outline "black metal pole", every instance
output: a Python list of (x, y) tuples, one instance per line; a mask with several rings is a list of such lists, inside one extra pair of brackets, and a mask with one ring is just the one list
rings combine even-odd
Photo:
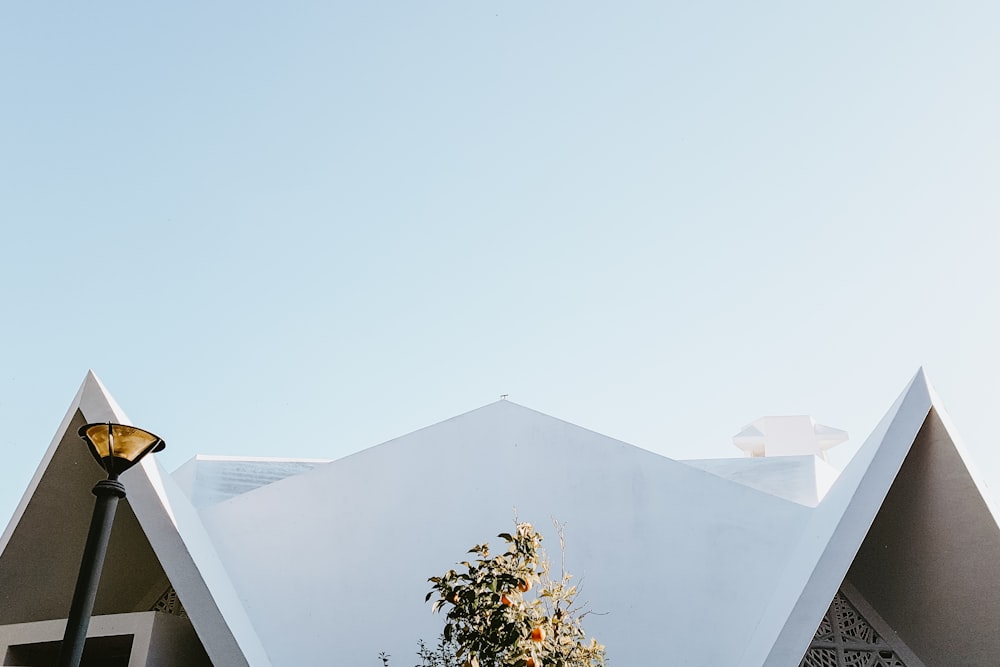
[(99, 481), (91, 492), (97, 497), (76, 586), (71, 605), (60, 653), (59, 667), (78, 667), (82, 656), (91, 614), (92, 613), (118, 501), (126, 495), (124, 486), (112, 476), (105, 480)]

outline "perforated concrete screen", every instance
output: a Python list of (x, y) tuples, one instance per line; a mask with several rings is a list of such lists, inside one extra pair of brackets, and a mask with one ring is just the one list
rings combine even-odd
[(853, 604), (843, 588), (837, 592), (817, 630), (799, 667), (924, 667), (924, 665), (862, 598), (852, 586), (845, 587), (852, 592)]

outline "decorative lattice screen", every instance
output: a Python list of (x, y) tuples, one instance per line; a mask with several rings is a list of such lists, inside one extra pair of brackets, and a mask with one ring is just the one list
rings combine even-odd
[(799, 667), (907, 667), (894, 650), (882, 639), (871, 625), (846, 598), (839, 590), (819, 626)]
[(150, 610), (168, 613), (180, 617), (187, 618), (187, 614), (182, 605), (176, 592), (172, 587), (168, 588)]

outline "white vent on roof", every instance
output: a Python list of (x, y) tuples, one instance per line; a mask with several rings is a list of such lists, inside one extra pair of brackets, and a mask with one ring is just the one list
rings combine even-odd
[(757, 419), (733, 437), (733, 443), (751, 457), (804, 455), (811, 454), (826, 460), (825, 451), (848, 440), (848, 435), (846, 431), (819, 424), (810, 416), (773, 416)]

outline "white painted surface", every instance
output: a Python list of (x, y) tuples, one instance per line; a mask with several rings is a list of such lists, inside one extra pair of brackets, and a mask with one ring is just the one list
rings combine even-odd
[(848, 440), (848, 436), (845, 431), (816, 423), (811, 416), (771, 416), (757, 419), (733, 437), (733, 443), (747, 455), (755, 457), (814, 455), (825, 460), (825, 451)]
[(762, 615), (761, 624), (739, 665), (747, 667), (755, 666), (781, 667), (796, 664), (803, 654), (813, 633), (854, 558), (931, 406), (926, 380), (921, 370), (910, 383), (834, 484), (824, 500), (813, 512), (798, 544)]
[(268, 667), (271, 663), (242, 604), (238, 590), (234, 587), (195, 509), (169, 476), (159, 466), (154, 457), (147, 457), (136, 468), (145, 474), (129, 481), (130, 502), (152, 545), (170, 581), (185, 607), (214, 665)]
[(170, 475), (196, 508), (200, 509), (285, 478), (307, 472), (318, 466), (329, 463), (331, 459), (304, 459), (249, 457), (227, 457), (198, 455), (187, 462)]
[[(149, 456), (122, 476), (128, 495), (127, 500), (159, 561), (189, 613), (190, 619), (212, 660), (219, 665), (271, 665), (213, 547), (195, 510), (170, 477), (160, 470), (154, 456)], [(89, 371), (60, 426), (0, 543), (0, 566), (4, 561), (7, 546), (60, 446), (86, 447), (68, 429), (79, 413), (87, 422), (112, 421), (127, 424), (131, 422), (93, 373)], [(80, 485), (73, 493), (83, 503), (89, 502), (91, 482)], [(29, 531), (50, 532), (51, 525), (30, 525)], [(59, 563), (60, 568), (79, 568), (77, 563)], [(39, 561), (39, 568), (54, 568), (56, 564)], [(80, 552), (71, 549), (76, 560)], [(50, 535), (50, 539), (58, 539), (58, 535)], [(94, 471), (100, 471), (95, 462)]]
[[(136, 613), (94, 616), (90, 621), (87, 637), (106, 637), (122, 635), (130, 635), (134, 638), (129, 658), (129, 667), (144, 667), (154, 627), (155, 612)], [(12, 647), (61, 641), (65, 630), (66, 623), (64, 619), (15, 624), (0, 626), (0, 658), (8, 655), (8, 649)], [(4, 660), (3, 665), (15, 664)]]
[(566, 523), (567, 568), (578, 577), (594, 615), (587, 618), (588, 631), (607, 644), (616, 665), (648, 664), (662, 659), (664, 637), (684, 638), (670, 644), (673, 665), (735, 665), (754, 629), (754, 620), (808, 519), (809, 509), (510, 403), (501, 401), (303, 474), (266, 486), (205, 509), (203, 520), (275, 665), (374, 664), (380, 649), (392, 653), (396, 665), (412, 664), (417, 639), (435, 640), (443, 624), (423, 601), (429, 576), (441, 573), (463, 558), (467, 548), (511, 527), (514, 507), (548, 536), (548, 548), (558, 550), (549, 516)]
[[(208, 661), (190, 625), (186, 620), (167, 614), (148, 611), (120, 614), (92, 616), (88, 627), (87, 638), (125, 636), (131, 636), (131, 646), (128, 667), (209, 667)], [(7, 650), (13, 646), (15, 655), (19, 646), (60, 642), (63, 638), (66, 621), (62, 619), (32, 622), (0, 626), (0, 659), (7, 658), (2, 664), (26, 667), (40, 667), (36, 665), (12, 661)]]
[[(198, 462), (179, 474), (188, 494), (150, 458), (128, 473), (129, 503), (216, 665), (376, 665), (379, 650), (392, 653), (394, 667), (412, 664), (417, 639), (434, 640), (443, 625), (423, 601), (429, 576), (443, 572), (465, 556), (465, 549), (511, 527), (514, 509), (541, 529), (557, 564), (557, 540), (547, 521), (553, 516), (566, 525), (568, 569), (577, 576), (590, 607), (587, 630), (607, 645), (614, 665), (662, 664), (759, 667), (797, 664), (819, 620), (851, 564), (932, 407), (941, 416), (943, 449), (940, 497), (960, 497), (976, 514), (937, 522), (929, 548), (961, 541), (966, 528), (984, 537), (953, 557), (994, 563), (1000, 555), (1000, 535), (992, 505), (979, 501), (980, 481), (964, 465), (960, 443), (952, 443), (947, 420), (921, 372), (913, 380), (841, 476), (814, 456), (676, 462), (508, 402), (504, 400), (309, 471), (285, 461), (226, 461), (198, 472)], [(88, 419), (129, 422), (94, 376), (89, 374), (25, 496), (30, 498), (78, 407)], [(976, 607), (1000, 612), (1000, 592), (976, 592), (968, 577), (958, 582), (970, 599), (986, 594)], [(211, 491), (199, 512), (191, 502), (202, 483)], [(920, 589), (932, 598), (948, 593), (933, 581)], [(924, 562), (942, 568), (941, 553), (931, 553)], [(0, 550), (8, 543), (16, 521), (5, 531)], [(948, 613), (976, 613), (959, 605)]]
[(815, 507), (825, 495), (840, 472), (815, 455), (772, 457), (725, 459), (684, 460), (683, 463), (724, 478), (809, 507)]

